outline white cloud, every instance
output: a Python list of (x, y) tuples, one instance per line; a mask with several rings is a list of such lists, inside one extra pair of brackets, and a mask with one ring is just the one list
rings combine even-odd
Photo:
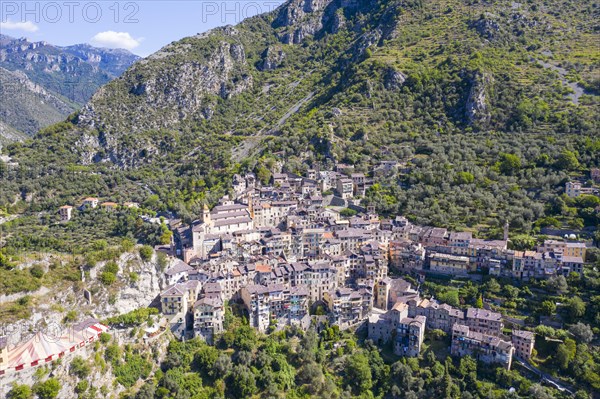
[(0, 21), (0, 30), (19, 30), (29, 32), (35, 32), (39, 30), (37, 25), (30, 21), (18, 22), (13, 22), (8, 20), (4, 22)]
[(135, 39), (127, 32), (104, 31), (97, 34), (91, 39), (91, 43), (96, 46), (102, 47), (115, 48), (120, 48), (128, 50), (131, 50), (139, 46), (143, 38)]

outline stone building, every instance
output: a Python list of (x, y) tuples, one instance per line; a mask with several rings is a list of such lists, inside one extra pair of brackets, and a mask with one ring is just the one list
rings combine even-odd
[(503, 340), (499, 337), (480, 333), (479, 332), (471, 331), (469, 327), (464, 325), (455, 324), (452, 330), (452, 334), (451, 355), (460, 357), (468, 355), (484, 363), (499, 364), (510, 370), (514, 348), (511, 342)]

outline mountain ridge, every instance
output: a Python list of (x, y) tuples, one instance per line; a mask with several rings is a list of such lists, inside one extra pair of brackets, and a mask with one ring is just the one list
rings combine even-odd
[[(54, 46), (44, 41), (38, 42), (31, 42), (24, 38), (16, 39), (6, 35), (0, 35), (0, 66), (4, 71), (5, 79), (8, 79), (7, 73), (15, 74), (26, 77), (26, 81), (41, 89), (45, 94), (36, 99), (34, 93), (41, 94), (40, 90), (30, 90), (31, 86), (24, 83), (21, 88), (23, 92), (19, 97), (19, 104), (16, 99), (10, 105), (22, 110), (29, 116), (22, 120), (13, 112), (4, 112), (2, 122), (13, 130), (21, 132), (18, 136), (35, 134), (39, 129), (61, 120), (82, 106), (100, 86), (115, 78), (139, 58), (127, 51), (97, 48), (84, 44), (69, 46)], [(47, 98), (54, 98), (49, 104), (42, 105)], [(3, 94), (7, 93), (12, 88), (3, 88)]]
[[(198, 214), (200, 201), (211, 201), (227, 192), (233, 173), (253, 172), (265, 179), (282, 170), (300, 174), (307, 168), (331, 168), (338, 163), (350, 164), (363, 173), (371, 173), (381, 161), (397, 161), (404, 173), (387, 176), (361, 199), (366, 204), (374, 203), (383, 214), (403, 213), (418, 223), (449, 227), (455, 224), (488, 231), (490, 237), (507, 219), (521, 231), (531, 231), (536, 220), (552, 209), (558, 209), (565, 180), (572, 174), (598, 166), (597, 132), (599, 128), (598, 72), (600, 56), (593, 45), (598, 38), (597, 22), (600, 11), (589, 4), (550, 1), (543, 6), (502, 1), (493, 3), (450, 0), (442, 2), (381, 0), (376, 2), (292, 0), (271, 13), (249, 18), (238, 24), (176, 41), (129, 68), (122, 76), (102, 87), (80, 112), (73, 114), (67, 121), (43, 130), (33, 140), (8, 148), (8, 154), (24, 168), (34, 168), (35, 182), (13, 186), (23, 199), (52, 192), (49, 204), (90, 187), (83, 172), (63, 190), (54, 189), (66, 169), (82, 168), (101, 181), (106, 193), (131, 196), (142, 202), (149, 192), (159, 197), (162, 210), (173, 210), (184, 217)], [(577, 157), (580, 166), (566, 171), (558, 167), (569, 153)], [(501, 168), (507, 153), (520, 159), (518, 169)], [(575, 104), (569, 84), (584, 89)], [(15, 194), (5, 196), (14, 202)]]
[[(568, 118), (573, 118), (568, 102), (555, 97), (547, 87), (535, 82), (549, 79), (545, 71), (536, 71), (533, 62), (521, 63), (522, 55), (535, 53), (535, 58), (545, 58), (531, 46), (526, 48), (517, 41), (528, 35), (538, 41), (551, 31), (561, 31), (552, 14), (503, 2), (497, 7), (504, 11), (494, 14), (481, 5), (452, 1), (445, 11), (431, 2), (404, 2), (390, 1), (369, 3), (337, 0), (291, 0), (270, 13), (247, 19), (238, 25), (219, 28), (172, 43), (129, 69), (123, 76), (99, 90), (82, 110), (78, 119), (87, 143), (96, 142), (93, 147), (114, 152), (108, 158), (119, 163), (120, 155), (114, 151), (120, 135), (148, 130), (179, 129), (187, 125), (203, 125), (227, 110), (217, 110), (239, 101), (250, 101), (245, 96), (270, 97), (274, 85), (269, 80), (278, 79), (281, 85), (290, 75), (306, 74), (302, 82), (290, 80), (284, 84), (306, 86), (299, 97), (292, 96), (294, 105), (312, 91), (315, 97), (305, 106), (307, 110), (330, 103), (322, 112), (328, 113), (334, 108), (340, 108), (340, 95), (350, 88), (378, 94), (388, 92), (400, 97), (407, 91), (425, 101), (433, 96), (425, 86), (440, 82), (443, 98), (435, 108), (438, 127), (429, 120), (418, 129), (460, 131), (469, 128), (477, 131), (527, 129), (532, 127), (536, 107), (547, 108), (550, 100)], [(437, 49), (429, 60), (413, 56), (400, 58), (401, 49), (422, 46), (422, 42), (409, 37), (418, 20), (424, 24)], [(451, 35), (465, 35), (465, 48), (454, 54), (446, 48), (459, 46), (451, 41), (450, 33), (441, 31), (432, 18), (452, 18)], [(278, 131), (277, 123), (291, 108), (281, 108), (271, 110), (277, 117), (269, 118), (271, 126), (261, 127), (259, 131)], [(529, 74), (536, 86), (529, 89), (510, 75)], [(216, 125), (229, 124), (222, 131), (237, 135), (240, 123), (220, 122)], [(530, 104), (525, 92), (532, 88), (539, 93), (537, 104)], [(510, 104), (510, 97), (522, 99), (525, 116)], [(298, 63), (316, 62), (317, 58), (322, 65), (310, 71)], [(386, 75), (402, 75), (404, 80), (391, 85)], [(87, 160), (101, 159), (90, 154), (95, 148), (88, 148), (83, 151)], [(328, 48), (329, 54), (322, 53), (316, 57), (311, 52), (320, 47)], [(247, 113), (251, 115), (264, 104), (254, 104)], [(405, 111), (405, 120), (415, 118), (413, 113)], [(277, 70), (295, 67), (285, 75)], [(110, 104), (119, 104), (118, 116)], [(243, 130), (256, 125), (254, 121), (245, 125)], [(361, 74), (371, 76), (366, 79), (356, 79)], [(337, 47), (326, 47), (337, 40)], [(502, 61), (500, 54), (506, 55), (508, 59)], [(135, 164), (130, 158), (125, 164)], [(266, 100), (267, 105), (277, 100)], [(551, 118), (547, 113), (541, 119)]]

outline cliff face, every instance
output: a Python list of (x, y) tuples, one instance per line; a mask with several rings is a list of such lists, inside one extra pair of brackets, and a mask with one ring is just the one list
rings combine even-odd
[[(36, 305), (30, 318), (13, 324), (7, 330), (11, 332), (9, 340), (11, 346), (29, 340), (33, 334), (41, 331), (51, 338), (54, 331), (60, 331), (85, 320), (91, 316), (101, 321), (106, 318), (150, 306), (165, 287), (164, 276), (155, 259), (145, 263), (135, 253), (125, 253), (116, 261), (119, 267), (118, 280), (112, 287), (106, 287), (99, 283), (97, 276), (105, 263), (98, 264), (84, 281), (75, 283), (72, 287), (55, 287), (51, 289), (43, 287), (37, 292), (28, 294), (36, 298)], [(105, 349), (105, 344), (96, 349), (94, 344), (89, 344), (72, 353), (67, 353), (61, 362), (53, 363), (48, 370), (52, 376), (60, 379), (61, 387), (57, 399), (70, 399), (77, 396), (77, 384), (85, 379), (97, 389), (104, 386), (110, 389), (110, 393), (117, 395), (127, 390), (121, 385), (113, 383), (117, 376), (111, 363), (99, 364), (96, 357)], [(166, 351), (166, 347), (172, 337), (167, 331), (151, 340), (144, 340), (135, 328), (121, 328), (116, 327), (108, 331), (112, 338), (110, 344), (117, 344), (122, 347), (130, 344), (145, 353), (152, 353), (155, 361), (152, 366), (156, 370)], [(0, 388), (0, 395), (8, 393), (8, 388), (14, 383), (32, 386), (39, 380), (41, 366), (8, 373), (2, 377), (3, 384)], [(76, 357), (83, 358), (90, 367), (90, 375), (80, 378), (71, 371), (71, 361)], [(64, 321), (65, 314), (71, 310), (77, 311), (77, 321), (68, 323)], [(92, 293), (92, 303), (88, 303), (83, 294), (83, 288)], [(135, 283), (128, 280), (128, 273), (136, 273), (139, 277)], [(14, 294), (9, 298), (4, 296), (2, 300), (15, 300), (26, 294)], [(43, 264), (50, 259), (44, 259), (37, 264)], [(142, 328), (149, 327), (143, 324)]]
[(119, 76), (134, 63), (141, 58), (126, 50), (120, 49), (97, 48), (86, 44), (76, 44), (78, 45), (67, 46), (62, 48), (64, 51), (77, 57), (98, 69), (107, 73), (113, 78)]
[(30, 42), (24, 38), (16, 39), (0, 34), (0, 66), (11, 71), (20, 71), (26, 74), (31, 81), (68, 99), (75, 104), (82, 104), (88, 101), (97, 88), (118, 76), (140, 58), (124, 50), (116, 50), (96, 48), (88, 45), (77, 45), (65, 47), (55, 46), (46, 42)]
[(489, 90), (491, 83), (491, 79), (489, 75), (478, 73), (472, 80), (468, 98), (466, 105), (466, 117), (470, 125), (480, 128), (485, 128), (490, 121), (491, 117), (489, 108), (486, 90)]
[(278, 29), (278, 36), (281, 42), (285, 44), (297, 44), (302, 43), (308, 36), (313, 36), (322, 29), (330, 15), (324, 13), (326, 7), (334, 2), (330, 0), (294, 0), (281, 7), (273, 24), (273, 28)]
[(30, 80), (26, 74), (19, 70), (13, 72), (0, 67), (0, 96), (2, 103), (0, 107), (0, 144), (20, 140), (28, 136), (33, 136), (39, 129), (62, 120), (69, 114), (75, 111), (76, 105), (59, 95)]
[[(252, 87), (252, 77), (246, 70), (247, 66), (243, 44), (221, 40), (212, 45), (205, 59), (191, 59), (186, 56), (192, 51), (192, 47), (173, 45), (169, 46), (149, 58), (138, 63), (123, 76), (116, 81), (100, 89), (82, 110), (79, 119), (82, 126), (110, 132), (117, 131), (121, 128), (132, 131), (166, 128), (188, 118), (210, 118), (214, 101), (218, 98), (227, 99)], [(121, 112), (113, 118), (105, 118), (105, 113), (116, 94), (122, 95)], [(235, 40), (233, 32), (229, 38)]]

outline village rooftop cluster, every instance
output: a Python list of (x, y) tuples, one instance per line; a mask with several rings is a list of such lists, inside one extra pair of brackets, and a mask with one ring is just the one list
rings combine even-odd
[[(379, 344), (392, 342), (396, 355), (419, 356), (426, 329), (441, 329), (452, 336), (451, 354), (459, 356), (469, 354), (484, 362), (498, 363), (509, 369), (514, 355), (527, 360), (531, 355), (535, 338), (532, 332), (516, 330), (509, 336), (504, 335), (502, 314), (482, 309), (458, 309), (430, 298), (421, 298), (417, 289), (405, 280), (388, 276), (388, 269), (412, 275), (421, 283), (429, 275), (464, 276), (486, 274), (528, 280), (583, 272), (586, 243), (566, 240), (548, 240), (535, 251), (517, 251), (508, 249), (508, 223), (504, 227), (504, 237), (500, 240), (475, 239), (470, 232), (456, 232), (441, 228), (414, 225), (401, 215), (391, 220), (380, 219), (373, 207), (363, 208), (355, 198), (362, 195), (372, 182), (360, 173), (349, 173), (341, 168), (335, 171), (309, 170), (306, 176), (284, 173), (274, 174), (270, 186), (261, 186), (253, 174), (234, 176), (232, 197), (226, 196), (212, 210), (205, 206), (201, 218), (188, 225), (171, 219), (170, 226), (174, 233), (172, 245), (160, 248), (181, 259), (165, 273), (169, 286), (160, 296), (162, 312), (170, 320), (171, 330), (180, 338), (201, 337), (211, 344), (223, 328), (225, 303), (238, 302), (247, 311), (250, 325), (265, 333), (293, 324), (307, 329), (315, 319), (346, 329), (367, 324), (369, 338)], [(380, 168), (394, 168), (399, 165), (384, 165)]]

